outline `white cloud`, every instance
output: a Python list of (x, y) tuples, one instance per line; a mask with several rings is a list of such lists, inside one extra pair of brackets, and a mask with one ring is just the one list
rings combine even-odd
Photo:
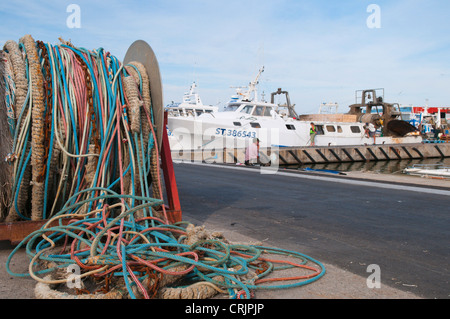
[(91, 49), (102, 47), (122, 60), (130, 44), (139, 38), (147, 41), (156, 53), (160, 66), (163, 81), (165, 102), (180, 101), (191, 81), (197, 80), (204, 103), (226, 102), (233, 91), (228, 87), (245, 85), (254, 78), (263, 63), (265, 68), (260, 87), (267, 97), (279, 87), (288, 90), (299, 113), (316, 111), (321, 102), (339, 102), (341, 111), (354, 101), (354, 90), (385, 87), (386, 99), (392, 102), (423, 104), (426, 99), (439, 105), (449, 105), (448, 89), (450, 82), (450, 43), (449, 39), (450, 27), (446, 17), (450, 4), (435, 0), (427, 1), (423, 0), (375, 1), (381, 8), (381, 29), (368, 29), (366, 24), (368, 0), (350, 0), (337, 2), (280, 0), (276, 1), (178, 1), (107, 1), (75, 1), (81, 6), (82, 29), (69, 29), (65, 24), (66, 6), (74, 1), (46, 1), (36, 2), (23, 0), (5, 3), (0, 10), (0, 39), (17, 39), (28, 32), (37, 39), (57, 44), (59, 36), (71, 40), (76, 45)]

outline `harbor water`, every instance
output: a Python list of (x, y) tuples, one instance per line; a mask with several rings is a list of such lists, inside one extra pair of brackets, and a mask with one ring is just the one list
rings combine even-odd
[(288, 169), (301, 170), (307, 169), (320, 170), (327, 170), (345, 173), (346, 172), (370, 172), (380, 174), (404, 174), (403, 170), (416, 164), (424, 165), (437, 164), (446, 166), (450, 166), (450, 158), (444, 158), (440, 159), (432, 158), (426, 159), (397, 160), (383, 161), (352, 162), (333, 163), (329, 163), (307, 164), (287, 167)]

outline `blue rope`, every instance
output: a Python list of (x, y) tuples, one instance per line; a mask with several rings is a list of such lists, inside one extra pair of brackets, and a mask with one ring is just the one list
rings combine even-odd
[[(50, 140), (45, 177), (44, 218), (50, 217), (44, 226), (28, 235), (10, 254), (6, 262), (6, 269), (10, 275), (26, 277), (32, 274), (15, 274), (11, 269), (11, 260), (23, 246), (29, 258), (53, 263), (51, 268), (33, 270), (39, 265), (31, 265), (33, 275), (43, 275), (76, 263), (90, 267), (109, 267), (97, 276), (109, 275), (122, 279), (129, 297), (137, 300), (136, 289), (144, 279), (150, 280), (150, 274), (157, 275), (180, 267), (189, 271), (185, 276), (186, 283), (207, 282), (224, 288), (231, 298), (250, 298), (252, 290), (265, 289), (283, 289), (302, 286), (314, 282), (324, 275), (325, 269), (321, 263), (314, 259), (298, 252), (255, 245), (229, 245), (217, 239), (202, 240), (190, 245), (185, 243), (188, 222), (169, 224), (153, 216), (153, 209), (164, 204), (163, 200), (150, 197), (151, 187), (147, 178), (151, 169), (151, 153), (157, 142), (151, 132), (146, 137), (142, 129), (144, 117), (140, 118), (141, 131), (133, 133), (129, 130), (123, 77), (131, 76), (117, 59), (101, 48), (95, 52), (66, 45), (54, 46), (46, 43), (46, 49), (54, 54), (49, 59), (53, 88), (53, 99), (60, 98), (61, 102), (54, 100), (52, 105), (46, 105), (46, 112), (52, 111), (52, 119)], [(87, 158), (81, 156), (82, 141), (87, 138), (89, 142), (95, 138), (92, 125), (85, 131), (77, 127), (79, 114), (70, 92), (76, 88), (70, 82), (72, 70), (65, 58), (65, 50), (72, 51), (86, 66), (92, 83), (93, 113), (99, 133), (99, 159), (95, 171), (93, 187), (87, 187), (82, 181), (86, 173)], [(308, 279), (280, 285), (267, 285), (255, 284), (255, 280), (244, 281), (240, 276), (245, 276), (255, 269), (259, 270), (258, 279), (263, 278), (273, 272), (290, 266), (275, 267), (272, 262), (267, 262), (267, 269), (261, 270), (259, 263), (264, 254), (279, 254), (301, 259), (301, 266), (311, 262), (320, 268), (318, 275)], [(56, 145), (54, 145), (58, 128), (54, 123), (60, 111), (58, 102), (67, 107), (59, 114), (66, 122), (71, 133), (64, 137), (68, 153), (77, 155), (76, 159), (69, 157), (65, 172), (59, 172), (63, 179), (66, 173), (73, 181), (60, 180), (61, 192), (59, 199), (63, 205), (58, 205), (57, 211), (49, 217), (47, 211), (49, 191), (55, 184), (50, 177), (50, 168)], [(27, 127), (22, 149), (16, 150), (19, 137), (19, 129), (14, 130), (14, 151), (20, 154), (17, 166), (17, 175), (14, 179), (14, 205), (21, 219), (30, 219), (18, 211), (17, 200), (24, 174), (30, 163), (32, 150), (29, 146), (30, 127)], [(120, 167), (119, 146), (135, 160)], [(122, 194), (118, 185), (128, 176), (130, 181), (130, 194)], [(142, 97), (143, 89), (143, 79), (137, 67), (131, 65), (138, 74), (137, 84)], [(29, 89), (26, 100), (21, 110), (19, 120), (23, 118), (29, 104), (31, 106)], [(71, 246), (55, 251), (54, 244), (67, 245)], [(154, 125), (153, 111), (150, 107), (150, 124)], [(125, 146), (116, 133), (127, 140)], [(236, 252), (245, 252), (245, 258), (238, 256)], [(123, 107), (123, 113), (118, 115), (114, 112)], [(137, 219), (138, 213), (142, 213), (142, 222)], [(72, 173), (75, 166), (78, 170), (77, 174)], [(214, 280), (221, 275), (222, 281)]]

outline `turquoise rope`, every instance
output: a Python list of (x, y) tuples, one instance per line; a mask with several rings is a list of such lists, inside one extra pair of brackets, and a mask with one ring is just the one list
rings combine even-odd
[[(325, 274), (325, 268), (317, 260), (297, 252), (255, 245), (228, 245), (217, 239), (200, 241), (190, 245), (184, 244), (187, 235), (180, 235), (189, 223), (185, 221), (169, 225), (154, 218), (151, 208), (163, 205), (164, 201), (150, 197), (150, 186), (147, 179), (151, 166), (151, 152), (156, 143), (152, 133), (145, 137), (142, 131), (135, 133), (130, 133), (122, 77), (130, 76), (117, 59), (101, 48), (94, 52), (65, 45), (57, 46), (46, 45), (47, 50), (54, 53), (53, 58), (49, 57), (52, 73), (54, 97), (58, 96), (67, 107), (61, 115), (54, 102), (53, 116), (58, 115), (66, 119), (72, 133), (65, 137), (68, 147), (67, 151), (80, 156), (81, 138), (77, 133), (76, 123), (79, 115), (69, 93), (74, 88), (70, 82), (71, 69), (64, 59), (63, 50), (70, 50), (82, 59), (91, 75), (94, 114), (100, 137), (99, 159), (104, 160), (104, 167), (99, 163), (96, 168), (94, 180), (106, 181), (105, 186), (82, 188), (81, 182), (85, 169), (86, 158), (71, 159), (65, 173), (70, 174), (70, 167), (80, 167), (72, 188), (66, 180), (62, 184), (62, 198), (65, 202), (49, 220), (58, 220), (55, 226), (44, 227), (28, 235), (9, 255), (6, 264), (7, 272), (11, 275), (25, 277), (31, 274), (17, 274), (11, 270), (11, 261), (20, 248), (25, 247), (27, 257), (55, 263), (52, 268), (33, 271), (37, 275), (46, 274), (74, 263), (76, 258), (83, 264), (115, 267), (111, 275), (123, 278), (129, 298), (137, 299), (135, 275), (141, 283), (149, 275), (133, 267), (135, 256), (153, 264), (164, 271), (180, 266), (193, 269), (184, 277), (188, 283), (204, 281), (223, 287), (231, 298), (244, 297), (250, 299), (252, 290), (265, 289), (284, 289), (302, 286), (316, 281)], [(238, 277), (247, 275), (252, 270), (259, 269), (258, 280), (274, 272), (296, 266), (276, 266), (271, 262), (266, 262), (267, 269), (258, 268), (258, 261), (264, 254), (277, 254), (289, 256), (299, 259), (301, 264), (313, 263), (319, 266), (319, 274), (310, 279), (282, 285), (263, 285), (248, 281), (244, 282)], [(118, 143), (122, 143), (115, 132), (118, 124), (121, 138), (130, 138), (124, 149), (134, 156), (135, 162), (126, 166), (121, 177), (119, 172)], [(18, 176), (14, 179), (16, 199), (24, 172), (29, 163), (31, 151), (26, 155), (28, 136), (20, 153)], [(130, 174), (131, 194), (120, 194), (118, 184), (126, 174)], [(43, 235), (56, 244), (73, 243), (74, 250), (58, 252), (48, 250), (53, 246)], [(53, 131), (57, 129), (52, 120), (52, 130), (47, 168), (51, 165), (54, 139)], [(70, 214), (91, 213), (66, 225), (64, 222), (74, 218)], [(21, 110), (20, 119), (25, 115), (31, 93), (29, 89), (26, 101)], [(48, 169), (45, 176), (45, 187), (46, 193), (51, 185)], [(132, 65), (140, 78), (137, 84), (142, 95), (142, 76), (136, 67)], [(136, 222), (135, 213), (143, 211), (144, 222)], [(111, 206), (122, 202), (121, 208), (102, 210), (105, 205)], [(115, 110), (123, 106), (123, 114), (118, 114), (122, 122), (118, 123)], [(107, 237), (111, 241), (119, 229), (124, 236), (115, 238), (113, 242), (106, 242)], [(93, 130), (90, 126), (87, 138), (92, 139)], [(14, 133), (15, 146), (19, 135), (17, 129)], [(246, 254), (245, 258), (235, 255), (234, 251)], [(217, 276), (222, 276), (224, 281), (213, 280)], [(153, 110), (151, 109), (150, 118), (153, 126)], [(81, 250), (82, 246), (89, 247), (86, 251)], [(143, 140), (148, 138), (149, 143), (145, 145)], [(43, 206), (47, 207), (47, 195)], [(197, 260), (189, 253), (195, 253)], [(93, 213), (94, 208), (100, 212)]]

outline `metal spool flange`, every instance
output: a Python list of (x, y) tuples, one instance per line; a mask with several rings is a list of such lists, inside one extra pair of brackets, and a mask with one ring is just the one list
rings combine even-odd
[(157, 62), (156, 56), (149, 44), (142, 40), (136, 40), (128, 49), (122, 64), (126, 65), (131, 62), (139, 62), (145, 67), (150, 83), (150, 94), (155, 126), (156, 135), (157, 139), (158, 149), (161, 150), (162, 139), (164, 126), (164, 118), (163, 97), (162, 84), (158, 61)]

